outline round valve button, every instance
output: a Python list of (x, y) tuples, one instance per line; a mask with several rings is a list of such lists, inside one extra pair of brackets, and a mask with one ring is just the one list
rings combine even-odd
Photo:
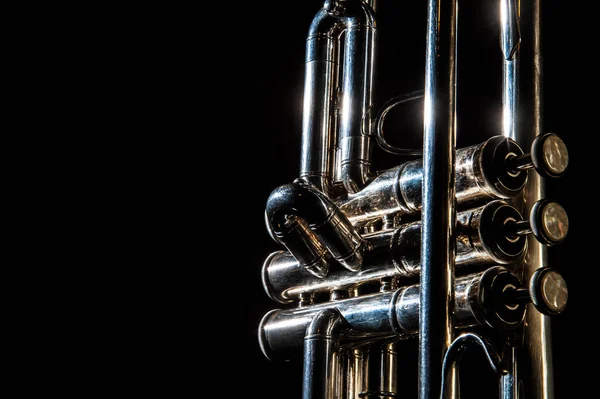
[(567, 168), (569, 160), (569, 156), (567, 148), (562, 139), (555, 134), (551, 133), (547, 133), (536, 137), (532, 144), (531, 159), (534, 167), (541, 176), (555, 178), (562, 176), (565, 172)]
[(546, 245), (551, 246), (561, 244), (565, 239), (569, 229), (569, 220), (565, 210), (560, 204), (554, 201), (546, 199), (542, 199), (535, 203), (531, 210), (530, 217), (531, 229), (537, 240)]
[(556, 315), (560, 313), (565, 309), (568, 297), (568, 291), (566, 283), (564, 279), (559, 272), (551, 268), (545, 267), (536, 270), (533, 274), (530, 281), (529, 288), (532, 302), (538, 311), (546, 315)]

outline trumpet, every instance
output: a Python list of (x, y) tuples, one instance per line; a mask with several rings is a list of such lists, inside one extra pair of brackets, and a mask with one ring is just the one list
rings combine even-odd
[[(387, 5), (383, 0), (324, 0), (306, 24), (299, 171), (294, 178), (273, 188), (265, 202), (264, 225), (277, 250), (265, 255), (260, 274), (265, 295), (280, 306), (265, 312), (257, 326), (257, 344), (267, 361), (299, 365), (297, 394), (282, 392), (280, 396), (306, 399), (461, 398), (471, 376), (460, 371), (464, 354), (474, 350), (483, 357), (492, 384), (481, 397), (555, 399), (550, 319), (566, 310), (568, 295), (566, 280), (557, 268), (549, 266), (548, 248), (561, 245), (569, 233), (569, 218), (562, 204), (546, 196), (546, 186), (565, 175), (570, 161), (566, 144), (557, 133), (543, 131), (540, 0), (525, 4), (512, 0), (499, 0), (495, 5), (498, 28), (497, 67), (501, 71), (500, 116), (485, 132), (464, 132), (459, 122), (459, 22), (457, 1), (429, 1), (423, 5), (425, 52), (421, 87), (376, 103), (379, 46), (386, 31), (378, 22)], [(401, 107), (419, 107), (421, 146), (410, 147), (390, 141), (389, 117)], [(520, 79), (527, 66), (529, 82)]]

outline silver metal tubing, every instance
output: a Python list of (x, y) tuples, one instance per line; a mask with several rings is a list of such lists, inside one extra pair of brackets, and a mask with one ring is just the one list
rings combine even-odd
[[(466, 347), (476, 345), (482, 349), (498, 378), (493, 384), (502, 399), (554, 399), (550, 316), (563, 312), (569, 295), (564, 278), (548, 265), (547, 247), (563, 243), (570, 226), (563, 206), (545, 197), (544, 179), (564, 176), (570, 158), (565, 144), (555, 133), (542, 133), (541, 1), (499, 0), (495, 3), (500, 21), (498, 59), (502, 68), (502, 120), (477, 129), (484, 136), (475, 144), (457, 150), (457, 118), (458, 12), (459, 0), (426, 0), (424, 79), (419, 90), (383, 103), (383, 108), (374, 109), (378, 39), (387, 21), (375, 7), (377, 0), (321, 0), (306, 36), (300, 172), (297, 179), (274, 190), (268, 198), (264, 215), (268, 232), (280, 248), (266, 257), (262, 267), (262, 286), (272, 300), (289, 306), (265, 313), (257, 330), (263, 355), (272, 360), (303, 360), (303, 399), (388, 399), (400, 397), (397, 377), (408, 358), (397, 356), (403, 344), (418, 344), (417, 399), (460, 399), (459, 360)], [(383, 134), (383, 121), (394, 106), (418, 98), (423, 100), (422, 147), (408, 150), (403, 144), (388, 142)], [(380, 163), (373, 158), (375, 144), (392, 155), (411, 156), (408, 162)], [(488, 342), (504, 343), (500, 357)]]
[(334, 369), (334, 355), (337, 348), (339, 339), (344, 322), (343, 318), (339, 311), (333, 308), (322, 310), (314, 316), (307, 328), (304, 340), (303, 384), (302, 399), (334, 399), (335, 386)]
[[(332, 195), (332, 186), (337, 168), (347, 190), (354, 192), (362, 188), (371, 176), (371, 114), (376, 29), (373, 9), (362, 0), (327, 0), (312, 21), (307, 39), (303, 115), (301, 177), (328, 195)], [(341, 46), (340, 41), (344, 32), (344, 61), (340, 62)], [(336, 146), (340, 148), (340, 163), (336, 165)], [(339, 121), (335, 119), (335, 107), (340, 107)], [(337, 87), (341, 87), (341, 98), (338, 99)], [(336, 132), (339, 124), (339, 138)]]
[(506, 348), (505, 352), (504, 352), (502, 361), (504, 365), (505, 372), (501, 374), (499, 381), (499, 395), (500, 399), (519, 399), (519, 377), (518, 370), (517, 347), (514, 343), (509, 343)]
[[(418, 277), (421, 267), (420, 254), (421, 222), (412, 222), (401, 226), (396, 229), (367, 234), (363, 236), (367, 249), (364, 254), (363, 265), (359, 273), (352, 272), (339, 268), (330, 270), (327, 279), (318, 278), (307, 272), (291, 254), (285, 251), (276, 251), (269, 255), (263, 264), (262, 274), (264, 290), (273, 300), (280, 303), (290, 303), (306, 294), (312, 295), (376, 283), (387, 278), (402, 279)], [(511, 238), (497, 233), (508, 223), (521, 220), (521, 216), (517, 210), (499, 199), (475, 209), (461, 212), (457, 215), (456, 274), (464, 274), (473, 268), (495, 264), (510, 264), (523, 258), (526, 248), (526, 237)]]
[[(474, 206), (493, 199), (508, 199), (517, 196), (526, 184), (527, 176), (525, 171), (510, 172), (505, 164), (507, 157), (523, 155), (523, 151), (515, 142), (500, 135), (492, 137), (479, 144), (456, 150), (455, 183), (456, 203), (462, 208)], [(361, 226), (388, 215), (414, 215), (421, 211), (422, 205), (423, 174), (422, 159), (411, 161), (382, 172), (360, 192), (335, 200), (338, 205), (354, 226)]]
[(352, 348), (347, 351), (347, 375), (348, 379), (346, 384), (347, 386), (347, 396), (345, 397), (352, 399), (360, 397), (361, 391), (362, 393), (367, 385), (367, 371), (369, 358), (368, 355), (368, 348), (362, 347), (357, 348)]
[(502, 101), (503, 105), (502, 112), (503, 116), (502, 127), (504, 136), (516, 140), (516, 135), (518, 112), (517, 113), (518, 101), (518, 50), (521, 40), (518, 11), (519, 13), (519, 9), (515, 0), (500, 0), (501, 34), (500, 32), (501, 48), (503, 55), (503, 80)]
[(387, 340), (377, 341), (367, 346), (368, 352), (368, 365), (366, 385), (364, 385), (364, 389), (356, 396), (350, 398), (380, 399), (391, 398), (398, 396), (397, 383), (397, 367), (398, 355), (396, 351), (396, 342), (393, 338), (391, 341)]
[(325, 247), (334, 259), (349, 270), (356, 271), (361, 269), (363, 253), (365, 245), (361, 237), (348, 220), (329, 198), (309, 184), (298, 179), (293, 183), (281, 186), (274, 190), (268, 198), (265, 212), (267, 226), (273, 238), (284, 245), (307, 271), (318, 277), (324, 277), (328, 271)]
[[(340, 376), (340, 380), (344, 382), (342, 389), (345, 389), (339, 398), (355, 399), (359, 399), (362, 392), (365, 391), (368, 384), (369, 364), (369, 350), (368, 346), (363, 345), (356, 347), (352, 347), (342, 352), (346, 358), (346, 372)], [(356, 286), (347, 290), (349, 297), (357, 297), (364, 294), (362, 287)]]
[[(455, 202), (456, 76), (456, 42), (457, 0), (428, 0), (426, 49), (423, 152), (423, 190), (421, 255), (418, 371), (419, 375), (418, 394), (419, 399), (432, 399), (440, 396), (441, 389), (439, 377), (442, 373), (442, 362), (445, 352), (454, 339), (455, 322), (453, 313), (454, 291)], [(458, 381), (456, 372), (452, 369), (450, 379), (449, 398), (456, 398)]]
[(382, 358), (381, 363), (380, 388), (379, 387), (380, 398), (388, 397), (393, 398), (397, 397), (400, 393), (398, 390), (398, 374), (397, 370), (398, 364), (398, 358), (397, 343), (393, 341), (384, 343), (381, 347)]
[[(517, 3), (511, 0), (501, 0), (501, 25), (505, 58), (504, 65), (503, 94), (504, 134), (522, 145), (531, 145), (538, 138), (542, 136), (543, 106), (542, 82), (543, 76), (541, 40), (540, 0)], [(524, 397), (535, 399), (554, 399), (553, 366), (551, 344), (551, 328), (549, 318), (535, 309), (533, 305), (529, 305), (523, 332), (523, 355), (518, 359), (526, 368), (524, 390)], [(539, 174), (531, 174), (520, 198), (513, 204), (525, 214), (529, 213), (536, 203), (545, 196), (544, 181)], [(537, 270), (547, 264), (547, 250), (542, 244), (531, 236), (528, 239), (528, 249), (524, 261), (523, 280), (528, 281)], [(519, 81), (520, 67), (530, 68), (531, 79)], [(519, 98), (525, 99), (519, 105), (517, 114), (515, 104)], [(522, 21), (527, 22), (523, 31), (519, 26)], [(516, 395), (517, 388), (513, 388), (509, 395)], [(524, 60), (522, 54), (529, 54)], [(521, 32), (524, 38), (521, 42)]]
[(519, 156), (525, 153), (516, 142), (501, 135), (497, 135), (490, 138), (480, 144), (457, 150), (455, 162), (455, 188), (456, 202), (462, 208), (469, 205), (476, 204), (494, 199), (510, 199), (519, 195), (526, 184), (527, 174), (521, 171), (510, 171), (506, 164), (506, 159), (512, 156)]
[[(375, 342), (369, 346), (369, 357), (367, 375), (367, 384), (360, 397), (368, 399), (376, 399), (395, 398), (398, 393), (398, 374), (397, 370), (398, 364), (398, 354), (396, 350), (397, 343), (397, 339), (393, 339), (380, 342)], [(395, 284), (392, 279), (382, 279), (380, 287), (380, 292), (385, 292), (394, 289)]]
[[(410, 168), (408, 169), (403, 165), (384, 171), (368, 185), (362, 190), (355, 194), (351, 194), (336, 201), (340, 209), (348, 218), (355, 227), (363, 226), (368, 223), (382, 218), (389, 215), (398, 214), (414, 214), (419, 210), (420, 200), (420, 193), (416, 193), (414, 188), (420, 189), (421, 185), (421, 180), (414, 182), (405, 188), (408, 193), (418, 197), (418, 202), (407, 202), (402, 192), (403, 187), (400, 182), (406, 181), (406, 175), (403, 180), (403, 172), (410, 172)], [(411, 207), (414, 203), (417, 206)]]
[(347, 191), (353, 193), (360, 191), (372, 177), (371, 162), (373, 139), (371, 122), (374, 116), (372, 91), (374, 76), (376, 33), (375, 19), (371, 8), (359, 0), (351, 1), (346, 0), (339, 3), (347, 5), (348, 15), (346, 23), (344, 57), (344, 73), (342, 79), (341, 105), (339, 127), (339, 135), (341, 179)]
[[(516, 139), (523, 145), (529, 145), (539, 136), (543, 134), (543, 83), (543, 64), (541, 36), (541, 0), (534, 0), (526, 3), (521, 2), (521, 20), (527, 22), (528, 29), (523, 31), (523, 40), (522, 47), (527, 44), (527, 53), (532, 57), (525, 60), (521, 56), (521, 65), (531, 68), (532, 76), (530, 87), (520, 83), (520, 91), (521, 95), (531, 107), (524, 110), (523, 120)], [(529, 304), (522, 338), (524, 343), (523, 354), (519, 360), (523, 361), (524, 369), (528, 371), (526, 380), (524, 384), (524, 397), (535, 399), (554, 399), (554, 378), (552, 352), (551, 327), (550, 318), (536, 310), (534, 306)], [(524, 281), (528, 281), (538, 268), (548, 265), (547, 249), (529, 235), (528, 240), (528, 249), (524, 263)], [(529, 212), (537, 201), (545, 197), (545, 187), (544, 180), (537, 174), (532, 174), (523, 192), (523, 213)]]
[[(419, 330), (420, 290), (419, 283), (391, 291), (380, 292), (292, 309), (278, 309), (268, 312), (261, 321), (258, 333), (260, 345), (264, 355), (271, 359), (288, 360), (301, 355), (302, 345), (306, 329), (316, 314), (326, 309), (337, 309), (348, 323), (340, 338), (340, 345), (356, 345), (386, 338), (408, 339), (416, 336)], [(456, 278), (456, 293), (452, 311), (456, 318), (457, 325), (462, 328), (478, 325), (485, 325), (498, 330), (514, 330), (524, 319), (525, 305), (519, 304), (507, 306), (502, 301), (504, 291), (510, 286), (519, 286), (519, 280), (504, 267), (495, 266), (483, 271)], [(440, 372), (437, 376), (438, 384), (441, 373), (442, 358), (440, 360)]]
[(334, 112), (334, 101), (336, 93), (339, 64), (339, 21), (325, 5), (315, 16), (310, 27), (306, 44), (305, 79), (302, 127), (301, 160), (300, 176), (328, 195), (331, 193), (335, 163), (335, 148), (336, 134)]
[(524, 222), (523, 218), (517, 209), (502, 200), (494, 200), (482, 206), (466, 211), (458, 212), (456, 218), (457, 224), (456, 231), (457, 243), (455, 261), (455, 265), (483, 265), (495, 263), (502, 264), (511, 264), (522, 259), (525, 254), (527, 246), (526, 237), (503, 234), (504, 226), (510, 223)]

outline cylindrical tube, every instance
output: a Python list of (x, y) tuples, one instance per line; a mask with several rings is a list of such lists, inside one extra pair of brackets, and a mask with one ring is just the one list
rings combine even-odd
[(292, 183), (283, 185), (275, 189), (268, 198), (265, 213), (266, 223), (273, 238), (279, 243), (283, 244), (309, 272), (318, 277), (324, 277), (327, 273), (327, 269), (322, 248), (326, 248), (331, 256), (339, 263), (348, 269), (354, 271), (360, 270), (364, 249), (363, 241), (360, 235), (340, 210), (328, 197), (311, 185), (298, 179)]
[[(364, 255), (363, 265), (360, 273), (351, 272), (341, 268), (331, 269), (326, 279), (316, 277), (306, 271), (289, 252), (277, 251), (269, 255), (263, 265), (262, 273), (264, 290), (273, 300), (280, 303), (287, 303), (295, 301), (303, 294), (317, 294), (368, 285), (373, 286), (384, 278), (409, 279), (418, 277), (420, 269), (420, 239), (421, 231), (420, 222), (411, 222), (395, 229), (368, 234), (363, 236), (368, 248)], [(526, 248), (526, 237), (510, 238), (497, 234), (507, 221), (522, 220), (518, 211), (503, 201), (498, 200), (474, 209), (458, 213), (456, 258), (455, 265), (459, 275), (471, 272), (473, 268), (495, 264), (510, 264), (522, 258)]]
[[(530, 145), (536, 138), (543, 134), (543, 73), (541, 7), (541, 0), (534, 0), (529, 2), (520, 2), (520, 10), (521, 26), (523, 35), (522, 48), (526, 52), (519, 51), (521, 55), (528, 53), (528, 57), (520, 57), (521, 73), (526, 73), (525, 68), (529, 69), (530, 80), (521, 79), (519, 83), (519, 92), (524, 101), (520, 108), (522, 116), (516, 138), (522, 145)], [(541, 313), (530, 303), (526, 316), (523, 335), (524, 348), (519, 359), (527, 372), (521, 374), (524, 384), (524, 397), (535, 399), (554, 399), (554, 375), (552, 345), (551, 318)], [(534, 272), (541, 267), (548, 266), (549, 259), (546, 247), (529, 235), (528, 240), (528, 250), (525, 257), (523, 281), (529, 281)], [(523, 192), (523, 214), (528, 214), (535, 203), (545, 197), (545, 180), (533, 172)]]
[(382, 359), (381, 359), (380, 392), (380, 397), (396, 398), (399, 394), (398, 389), (398, 361), (397, 342), (386, 342), (381, 347)]
[(519, 399), (518, 386), (519, 377), (518, 372), (517, 350), (515, 345), (510, 345), (505, 352), (503, 362), (506, 366), (507, 371), (499, 376), (499, 399)]
[(302, 399), (335, 399), (335, 364), (334, 360), (337, 347), (344, 320), (338, 310), (332, 308), (322, 310), (313, 317), (306, 330), (304, 341), (303, 386), (302, 395)]
[(337, 29), (338, 19), (328, 13), (326, 9), (321, 9), (314, 18), (310, 27), (306, 45), (306, 53), (302, 132), (300, 177), (328, 195), (331, 193), (333, 180), (335, 153), (335, 115), (332, 100), (334, 96), (339, 70), (339, 33)]
[[(375, 19), (370, 7), (366, 6), (362, 1), (355, 1), (352, 8), (356, 7), (357, 11), (351, 12), (352, 16), (346, 24), (344, 43), (344, 72), (342, 78), (342, 92), (339, 125), (339, 136), (341, 179), (347, 191), (351, 193), (357, 192), (363, 188), (372, 177), (371, 162), (373, 138), (371, 132), (371, 114), (373, 103), (373, 96), (376, 35)], [(347, 2), (348, 6), (352, 5), (351, 0)]]
[(367, 384), (366, 377), (367, 379), (368, 355), (368, 348), (362, 347), (357, 348), (352, 348), (347, 351), (347, 371), (346, 375), (347, 379), (346, 384), (346, 394), (348, 399), (357, 399), (361, 397), (360, 394), (364, 391)]
[[(501, 136), (495, 136), (479, 144), (463, 148), (456, 151), (455, 181), (457, 206), (463, 209), (480, 205), (485, 201), (512, 198), (519, 194), (526, 182), (527, 172), (523, 171), (517, 173), (509, 172), (504, 162), (509, 155), (522, 155), (523, 151), (514, 141)], [(414, 215), (421, 211), (422, 201), (423, 168), (421, 159), (411, 161), (387, 170), (378, 175), (371, 183), (362, 190), (336, 201), (340, 209), (348, 218), (354, 226), (361, 226), (388, 215)]]
[(516, 0), (500, 0), (500, 15), (501, 19), (500, 28), (501, 49), (503, 54), (502, 115), (502, 121), (503, 135), (514, 140), (517, 139), (517, 124), (519, 100), (518, 70), (519, 60), (518, 51), (521, 39), (519, 25), (519, 12)]
[[(323, 7), (314, 18), (310, 28), (306, 46), (306, 54), (301, 169), (300, 177), (309, 182), (328, 195), (332, 195), (333, 184), (337, 172), (347, 192), (355, 192), (363, 188), (372, 175), (371, 166), (372, 139), (371, 134), (371, 112), (373, 98), (376, 33), (374, 12), (370, 4), (361, 0), (325, 1)], [(336, 117), (336, 107), (339, 107), (339, 121)], [(338, 99), (337, 94), (338, 89), (344, 94)], [(341, 50), (342, 35), (345, 49)], [(345, 58), (340, 63), (340, 54)], [(336, 156), (336, 147), (340, 152)], [(339, 164), (335, 161), (339, 155)]]
[[(259, 344), (265, 356), (272, 359), (288, 360), (301, 355), (306, 329), (316, 315), (326, 309), (337, 309), (345, 319), (347, 328), (341, 334), (340, 345), (350, 344), (355, 345), (373, 340), (396, 337), (400, 339), (408, 339), (415, 336), (419, 330), (419, 283), (391, 291), (380, 292), (292, 309), (276, 309), (269, 312), (263, 317), (259, 327)], [(510, 271), (500, 266), (495, 266), (484, 271), (456, 278), (454, 312), (459, 327), (466, 327), (476, 325), (487, 325), (499, 330), (513, 329), (518, 326), (524, 317), (524, 305), (506, 306), (502, 304), (503, 291), (508, 286), (517, 286), (520, 282)]]

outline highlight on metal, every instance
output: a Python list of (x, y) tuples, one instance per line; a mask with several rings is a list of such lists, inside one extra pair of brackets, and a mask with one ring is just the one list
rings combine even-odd
[[(325, 0), (314, 16), (307, 33), (301, 151), (298, 178), (274, 188), (265, 205), (265, 227), (280, 249), (267, 255), (260, 271), (265, 292), (277, 305), (260, 320), (257, 343), (268, 360), (302, 362), (302, 399), (404, 398), (398, 380), (399, 342), (412, 342), (418, 349), (418, 399), (460, 398), (459, 365), (463, 353), (471, 347), (482, 353), (496, 379), (500, 399), (554, 399), (550, 317), (564, 311), (569, 293), (560, 272), (548, 266), (547, 247), (561, 244), (568, 236), (569, 216), (559, 203), (545, 196), (545, 185), (564, 175), (569, 162), (567, 147), (557, 134), (542, 131), (541, 66), (534, 61), (532, 91), (520, 86), (521, 48), (527, 45), (530, 58), (541, 56), (540, 1), (536, 0), (524, 10), (516, 0), (499, 0), (501, 33), (498, 50), (502, 55), (502, 117), (495, 128), (497, 135), (488, 135), (472, 145), (456, 149), (457, 78), (457, 0), (427, 2), (426, 54), (423, 89), (394, 97), (375, 110), (373, 88), (376, 84), (377, 8), (375, 0)], [(421, 148), (402, 148), (387, 141), (394, 131), (383, 127), (390, 109), (410, 101), (421, 101), (423, 117)], [(412, 157), (383, 170), (374, 169), (373, 151), (376, 145), (390, 154)], [(534, 104), (525, 109), (520, 103)]]

